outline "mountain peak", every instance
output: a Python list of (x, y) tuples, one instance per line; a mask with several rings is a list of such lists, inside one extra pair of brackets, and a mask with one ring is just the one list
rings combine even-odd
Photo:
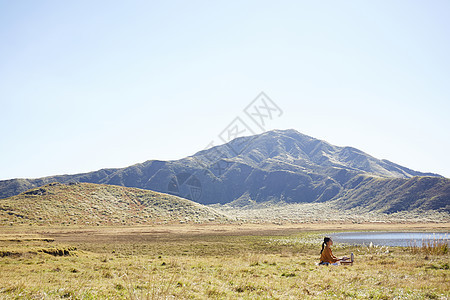
[[(191, 156), (176, 161), (149, 161), (120, 169), (106, 169), (84, 174), (53, 176), (37, 179), (0, 181), (0, 198), (16, 195), (26, 190), (44, 185), (54, 181), (65, 183), (74, 181), (133, 187), (167, 193), (189, 199), (202, 204), (229, 203), (239, 199), (243, 202), (281, 201), (286, 202), (320, 202), (343, 199), (348, 199), (348, 195), (352, 195), (351, 202), (361, 204), (376, 201), (372, 208), (381, 209), (387, 202), (402, 199), (409, 202), (420, 203), (437, 202), (426, 207), (445, 207), (445, 200), (448, 195), (449, 179), (414, 181), (416, 176), (431, 176), (438, 179), (439, 175), (415, 171), (386, 160), (380, 160), (356, 148), (336, 146), (324, 141), (309, 136), (292, 129), (268, 131), (258, 135), (236, 138), (228, 143), (198, 152)], [(369, 182), (371, 190), (364, 189), (360, 182)], [(396, 190), (392, 197), (385, 198), (390, 190)], [(403, 194), (407, 192), (416, 193), (413, 198)], [(369, 195), (378, 195), (370, 199)]]
[(341, 168), (346, 170), (370, 174), (385, 177), (408, 178), (415, 176), (441, 176), (436, 174), (418, 172), (391, 162), (387, 160), (380, 160), (360, 150), (353, 147), (342, 147), (332, 145), (325, 141), (317, 139), (301, 133), (293, 129), (286, 130), (273, 130), (257, 135), (237, 138), (226, 144), (214, 147), (210, 149), (201, 151), (192, 156), (200, 159), (207, 164), (213, 164), (220, 160), (227, 159), (233, 161), (245, 161), (252, 165), (264, 163), (269, 159), (288, 162), (300, 166), (312, 168), (316, 170), (322, 168)]

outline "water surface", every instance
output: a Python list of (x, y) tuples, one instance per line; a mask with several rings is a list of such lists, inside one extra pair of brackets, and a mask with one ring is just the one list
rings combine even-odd
[(345, 243), (353, 245), (369, 245), (371, 242), (373, 245), (386, 246), (420, 246), (424, 243), (437, 240), (445, 242), (449, 244), (449, 240), (450, 236), (448, 232), (383, 232), (343, 232), (330, 235), (336, 243)]

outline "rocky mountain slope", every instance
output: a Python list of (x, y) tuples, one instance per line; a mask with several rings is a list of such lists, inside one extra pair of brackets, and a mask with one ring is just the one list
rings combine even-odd
[[(253, 136), (237, 138), (229, 143), (196, 153), (192, 156), (174, 161), (162, 161), (154, 160), (119, 169), (106, 169), (83, 174), (55, 176), (37, 179), (19, 179), (0, 181), (0, 197), (11, 196), (30, 188), (56, 181), (64, 183), (73, 182), (86, 182), (135, 187), (173, 194), (204, 204), (229, 203), (238, 206), (244, 206), (252, 202), (282, 201), (289, 203), (306, 203), (336, 200), (342, 201), (343, 207), (364, 206), (370, 204), (371, 209), (388, 212), (422, 206), (428, 209), (448, 209), (449, 198), (448, 191), (450, 180), (436, 174), (418, 172), (385, 160), (377, 159), (357, 149), (350, 147), (339, 147), (292, 130), (276, 130)], [(431, 182), (428, 184), (417, 184), (423, 181)], [(417, 176), (431, 179), (416, 179)]]
[(213, 209), (180, 197), (146, 190), (107, 185), (84, 183), (66, 185), (58, 183), (52, 183), (5, 199), (0, 199), (0, 224), (17, 224), (90, 225), (128, 225), (182, 222), (193, 222), (226, 221), (228, 218)]
[(371, 211), (376, 210), (380, 212), (391, 213), (395, 213), (400, 211), (427, 210), (434, 210), (446, 212), (450, 212), (450, 180), (446, 178), (432, 177), (414, 177), (409, 179), (395, 178), (384, 178), (362, 175), (358, 175), (344, 185), (344, 189), (338, 198), (338, 204), (344, 209), (359, 207), (363, 207), (366, 211)]

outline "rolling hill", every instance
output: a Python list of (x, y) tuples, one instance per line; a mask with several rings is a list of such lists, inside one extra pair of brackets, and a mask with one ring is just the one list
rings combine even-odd
[(217, 212), (213, 209), (180, 197), (146, 190), (116, 186), (86, 183), (72, 184), (53, 183), (33, 189), (12, 197), (0, 200), (0, 224), (75, 225), (126, 225), (191, 222), (199, 223), (214, 221), (219, 222), (227, 220), (226, 216)]
[(202, 204), (228, 204), (244, 206), (252, 202), (264, 202), (307, 203), (334, 201), (340, 201), (343, 208), (361, 206), (378, 211), (389, 212), (419, 208), (449, 211), (450, 198), (449, 193), (450, 180), (437, 174), (415, 171), (386, 160), (377, 159), (355, 148), (334, 146), (326, 142), (300, 133), (294, 130), (274, 130), (259, 135), (237, 138), (226, 144), (207, 149), (185, 158), (173, 161), (165, 161), (153, 160), (121, 169), (105, 169), (83, 174), (54, 176), (36, 179), (16, 179), (0, 181), (0, 197), (8, 197), (55, 181), (63, 183), (78, 182), (85, 182), (132, 187), (168, 193), (186, 198)]

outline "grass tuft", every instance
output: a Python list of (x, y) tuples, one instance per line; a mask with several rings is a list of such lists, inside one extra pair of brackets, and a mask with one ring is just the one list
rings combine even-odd
[(422, 241), (422, 244), (419, 246), (414, 242), (409, 248), (411, 252), (416, 253), (420, 253), (436, 255), (445, 255), (449, 253), (449, 243), (450, 241), (445, 237), (444, 237), (440, 239), (434, 239), (430, 240)]

